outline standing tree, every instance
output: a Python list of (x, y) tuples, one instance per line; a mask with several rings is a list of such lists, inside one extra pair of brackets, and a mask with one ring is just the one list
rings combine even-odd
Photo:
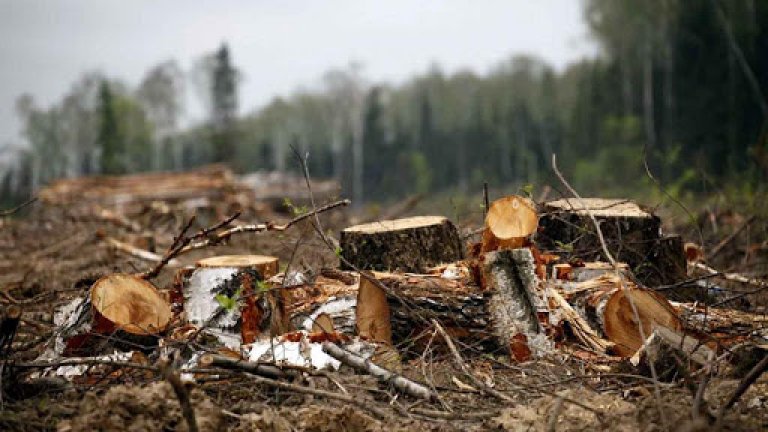
[(124, 159), (125, 149), (125, 143), (118, 126), (118, 121), (116, 113), (113, 93), (108, 82), (104, 79), (100, 85), (99, 96), (99, 105), (98, 109), (100, 122), (97, 142), (101, 148), (101, 171), (105, 174), (119, 174), (124, 173), (126, 168)]
[(226, 44), (222, 44), (214, 57), (211, 84), (211, 111), (213, 158), (213, 162), (224, 162), (232, 160), (233, 154), (235, 150), (237, 137), (235, 120), (237, 115), (238, 103), (237, 87), (238, 83), (238, 73), (231, 63), (230, 53)]

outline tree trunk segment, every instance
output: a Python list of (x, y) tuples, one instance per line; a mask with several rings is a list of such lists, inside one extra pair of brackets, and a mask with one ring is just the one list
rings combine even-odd
[(91, 289), (91, 303), (94, 314), (94, 331), (101, 333), (110, 333), (119, 330), (136, 335), (153, 335), (161, 333), (166, 329), (172, 318), (171, 308), (169, 304), (152, 284), (145, 280), (135, 276), (124, 274), (113, 274), (102, 278), (95, 282)]
[[(530, 291), (535, 289), (536, 283), (532, 256), (526, 248), (512, 251), (508, 250), (487, 254), (484, 269), (486, 277), (486, 287), (482, 288), (474, 284), (467, 278), (460, 280), (445, 279), (438, 276), (431, 277), (376, 273), (376, 278), (388, 288), (387, 297), (391, 313), (392, 343), (411, 354), (418, 355), (432, 337), (433, 331), (431, 320), (435, 319), (440, 322), (452, 338), (486, 352), (511, 352), (514, 358), (521, 359), (529, 357), (531, 353), (527, 340), (541, 331), (537, 318), (537, 310), (544, 306), (538, 299), (538, 294)], [(522, 341), (518, 335), (526, 336)]]
[(349, 227), (341, 232), (340, 245), (342, 249), (342, 257), (353, 265), (362, 270), (395, 271), (422, 273), (428, 268), (439, 264), (457, 261), (463, 257), (463, 248), (456, 228), (447, 218), (436, 216), (420, 216), (410, 218), (376, 222)]
[(588, 211), (592, 212), (599, 224), (609, 250), (617, 261), (628, 263), (637, 278), (647, 286), (676, 283), (685, 277), (685, 272), (679, 272), (680, 267), (685, 270), (682, 243), (676, 237), (668, 238), (661, 236), (660, 219), (631, 201), (587, 198), (582, 200), (564, 199), (544, 203), (540, 212), (539, 229), (537, 241), (542, 250), (564, 250), (572, 257), (576, 257), (586, 261), (608, 261), (603, 252), (595, 228)]
[[(615, 344), (612, 354), (625, 357), (633, 355), (643, 344), (646, 338), (657, 328), (667, 328), (678, 332), (682, 330), (682, 323), (674, 309), (664, 297), (652, 291), (640, 288), (627, 280), (621, 280), (612, 275), (606, 275), (594, 280), (585, 281), (584, 284), (590, 284), (589, 289), (577, 290), (569, 295), (569, 301), (588, 323), (606, 339)], [(635, 308), (642, 324), (642, 334), (634, 310)]]

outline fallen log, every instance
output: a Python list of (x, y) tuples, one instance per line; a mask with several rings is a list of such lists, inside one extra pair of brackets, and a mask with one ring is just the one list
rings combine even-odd
[(438, 321), (452, 338), (484, 352), (498, 352), (511, 353), (514, 359), (523, 360), (540, 352), (544, 347), (538, 344), (546, 339), (538, 322), (540, 308), (546, 308), (534, 291), (536, 283), (532, 256), (527, 249), (505, 250), (487, 254), (485, 268), (485, 287), (478, 286), (468, 277), (453, 279), (444, 278), (439, 275), (409, 275), (373, 272), (377, 280), (387, 288), (386, 296), (390, 311), (392, 343), (407, 354), (419, 355), (434, 333), (433, 319)]
[(505, 342), (509, 352), (516, 361), (527, 361), (531, 356), (533, 347), (528, 342), (536, 335), (541, 333), (537, 312), (542, 306), (536, 291), (538, 283), (535, 273), (535, 265), (530, 249), (513, 249), (487, 253), (484, 258), (483, 269), (483, 288), (492, 292), (488, 305), (496, 337), (501, 343)]
[(348, 227), (341, 232), (340, 240), (341, 254), (343, 258), (343, 268), (350, 269), (347, 262), (362, 270), (392, 271), (397, 270), (406, 272), (423, 273), (428, 268), (439, 264), (457, 261), (463, 257), (463, 248), (455, 226), (447, 218), (436, 216), (420, 216), (409, 218), (376, 222)]
[[(627, 357), (632, 355), (641, 347), (645, 340), (656, 328), (663, 327), (678, 331), (682, 331), (682, 322), (669, 302), (660, 294), (639, 287), (625, 278), (620, 278), (613, 274), (606, 274), (595, 279), (583, 282), (583, 284), (590, 284), (590, 289), (578, 289), (566, 294), (568, 300), (593, 328), (599, 330), (604, 338), (615, 344), (612, 354)], [(641, 320), (638, 324), (635, 311)]]

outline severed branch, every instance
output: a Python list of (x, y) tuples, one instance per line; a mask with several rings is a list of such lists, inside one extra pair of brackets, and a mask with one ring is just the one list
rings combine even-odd
[(296, 374), (290, 374), (294, 371), (285, 371), (275, 366), (240, 360), (220, 355), (210, 354), (204, 354), (199, 361), (200, 366), (204, 368), (212, 368), (212, 367), (245, 372), (252, 374), (276, 379), (289, 377)]
[(382, 382), (391, 383), (395, 389), (417, 398), (429, 400), (437, 399), (437, 395), (431, 391), (428, 387), (397, 374), (379, 366), (371, 361), (345, 350), (333, 343), (329, 342), (325, 342), (322, 346), (323, 351), (345, 364), (353, 368), (367, 373), (375, 377)]
[(243, 225), (237, 226), (221, 232), (202, 241), (186, 245), (179, 251), (178, 255), (189, 252), (189, 251), (219, 244), (225, 241), (235, 234), (247, 232), (280, 231), (284, 231), (296, 224), (308, 218), (338, 207), (349, 205), (352, 201), (345, 199), (325, 205), (296, 217), (284, 225), (280, 225), (269, 222), (259, 224)]
[[(151, 262), (158, 262), (162, 261), (164, 257), (153, 252), (143, 249), (134, 246), (111, 237), (105, 237), (104, 241), (115, 249), (133, 256), (140, 259)], [(169, 259), (166, 265), (173, 266), (179, 265), (177, 261), (173, 259)]]

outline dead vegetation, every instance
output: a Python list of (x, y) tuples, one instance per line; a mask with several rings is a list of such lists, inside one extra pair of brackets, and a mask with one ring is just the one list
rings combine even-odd
[[(662, 234), (662, 219), (631, 201), (569, 198), (539, 204), (513, 194), (490, 203), (484, 226), (458, 226), (440, 215), (353, 224), (344, 200), (309, 201), (290, 215), (274, 213), (274, 193), (264, 203), (252, 188), (219, 168), (183, 174), (59, 182), (45, 190), (23, 218), (5, 220), (0, 232), (2, 393), (0, 428), (7, 430), (371, 430), (731, 430), (764, 430), (768, 423), (768, 381), (761, 376), (767, 365), (768, 341), (764, 275), (724, 268), (723, 257), (734, 256), (750, 227), (766, 222), (752, 217), (707, 244), (683, 244), (701, 239)], [(748, 237), (747, 257), (765, 260), (764, 238)]]

